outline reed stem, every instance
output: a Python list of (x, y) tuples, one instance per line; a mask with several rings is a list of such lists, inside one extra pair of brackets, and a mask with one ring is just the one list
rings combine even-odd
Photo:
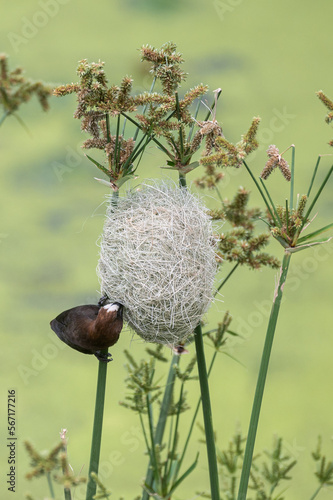
[(52, 481), (51, 477), (51, 473), (49, 471), (47, 474), (47, 479), (50, 492), (51, 498), (54, 499), (55, 497)]
[(200, 323), (196, 328), (194, 332), (199, 377), (201, 393), (203, 414), (206, 440), (207, 453), (209, 469), (211, 492), (211, 500), (220, 500), (219, 487), (219, 483), (217, 463), (213, 426), (212, 419), (212, 414), (209, 391), (208, 379), (205, 359), (204, 350), (202, 330)]
[(283, 292), (289, 266), (291, 255), (286, 249), (280, 270), (280, 274), (278, 284), (275, 292), (265, 340), (254, 399), (253, 404), (246, 445), (244, 459), (237, 500), (246, 500), (247, 491), (257, 430), (259, 418), (265, 385), (271, 351)]
[(95, 407), (93, 430), (92, 439), (90, 458), (87, 489), (86, 496), (86, 500), (92, 500), (97, 488), (96, 482), (92, 479), (91, 475), (92, 471), (98, 475), (99, 462), (101, 445), (104, 408), (105, 392), (106, 383), (107, 367), (108, 363), (101, 361), (99, 361), (98, 377), (97, 384)]
[[(159, 417), (156, 428), (154, 438), (154, 444), (158, 445), (162, 444), (163, 437), (165, 429), (168, 413), (169, 408), (172, 401), (173, 392), (176, 375), (175, 365), (178, 365), (180, 357), (179, 355), (173, 355), (170, 366), (165, 390), (161, 406)], [(146, 474), (145, 484), (151, 487), (154, 479), (154, 473), (153, 466), (150, 460)], [(144, 490), (142, 496), (142, 500), (148, 500), (150, 496), (147, 490)]]

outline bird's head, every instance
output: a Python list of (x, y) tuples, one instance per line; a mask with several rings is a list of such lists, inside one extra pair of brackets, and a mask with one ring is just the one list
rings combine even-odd
[(117, 341), (123, 326), (123, 308), (122, 304), (114, 302), (114, 303), (105, 305), (99, 309), (97, 317), (94, 323), (94, 337), (99, 336), (106, 341), (108, 346), (112, 345)]
[(104, 316), (105, 312), (113, 318), (117, 318), (122, 319), (123, 317), (123, 305), (117, 302), (113, 303), (102, 306), (99, 313), (100, 315), (101, 311)]

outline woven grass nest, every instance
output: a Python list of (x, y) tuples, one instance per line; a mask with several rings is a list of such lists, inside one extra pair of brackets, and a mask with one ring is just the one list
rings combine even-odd
[(216, 270), (215, 247), (211, 220), (202, 202), (185, 188), (179, 188), (175, 184), (163, 181), (158, 183), (146, 184), (127, 192), (125, 196), (119, 199), (116, 207), (110, 200), (100, 245), (100, 258), (98, 266), (102, 294), (106, 294), (111, 301), (116, 301), (124, 305), (124, 319), (133, 330), (146, 341), (172, 345), (176, 345), (185, 340), (193, 331), (206, 311), (213, 297), (213, 286)]

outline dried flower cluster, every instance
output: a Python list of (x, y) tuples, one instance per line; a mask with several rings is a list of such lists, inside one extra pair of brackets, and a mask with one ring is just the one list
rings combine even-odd
[(316, 470), (315, 475), (320, 485), (320, 488), (324, 486), (333, 486), (333, 460), (327, 460), (327, 458), (322, 452), (322, 437), (319, 435), (316, 450), (312, 453), (312, 457), (316, 464)]
[[(127, 359), (126, 368), (129, 376), (126, 378), (127, 386), (127, 394), (124, 400), (119, 403), (125, 407), (141, 414), (146, 414), (150, 411), (147, 402), (147, 397), (149, 394), (149, 404), (150, 406), (156, 401), (161, 404), (160, 400), (162, 393), (161, 387), (152, 376), (156, 371), (156, 365), (159, 360), (164, 363), (169, 360), (162, 355), (162, 345), (157, 344), (154, 349), (147, 348), (146, 351), (149, 356), (137, 362), (128, 350), (123, 351)], [(197, 376), (192, 373), (196, 365), (196, 357), (194, 355), (182, 372), (177, 364), (174, 365), (175, 373), (176, 378), (183, 384), (190, 380), (197, 379)], [(168, 418), (190, 409), (186, 399), (186, 392), (182, 391), (179, 400), (171, 402), (168, 412)]]
[(267, 154), (269, 158), (265, 165), (265, 166), (261, 174), (261, 179), (267, 179), (274, 169), (278, 167), (286, 180), (289, 181), (291, 180), (291, 172), (288, 164), (286, 160), (280, 155), (279, 150), (275, 145), (270, 145), (267, 150)]
[[(77, 94), (78, 105), (73, 117), (81, 119), (81, 129), (93, 136), (84, 142), (83, 147), (87, 149), (95, 148), (105, 150), (107, 161), (106, 166), (88, 157), (101, 170), (119, 187), (121, 183), (134, 175), (134, 161), (140, 158), (142, 152), (150, 140), (154, 140), (157, 144), (169, 156), (168, 167), (185, 174), (196, 167), (199, 163), (191, 164), (192, 156), (200, 146), (203, 135), (197, 134), (192, 138), (195, 123), (189, 110), (193, 102), (207, 92), (207, 87), (201, 84), (190, 90), (180, 99), (178, 95), (179, 84), (187, 77), (180, 67), (184, 59), (177, 53), (175, 44), (167, 43), (158, 50), (149, 46), (141, 47), (142, 59), (151, 63), (155, 83), (161, 83), (161, 93), (151, 91), (135, 96), (131, 95), (132, 79), (126, 76), (119, 86), (115, 85), (109, 87), (102, 62), (89, 64), (86, 59), (80, 62), (77, 72), (80, 78), (79, 83), (60, 86), (53, 91), (56, 96), (62, 96), (73, 93)], [(120, 115), (138, 127), (133, 137), (126, 140), (120, 130)], [(116, 118), (115, 133), (111, 134), (110, 118)], [(164, 138), (167, 147), (160, 143), (158, 138)], [(136, 139), (140, 130), (143, 136), (140, 140)], [(138, 107), (142, 107), (142, 112), (138, 112)], [(130, 116), (135, 112), (135, 117)]]
[[(180, 68), (184, 61), (175, 44), (169, 41), (159, 49), (146, 45), (141, 48), (141, 60), (151, 64), (150, 72), (153, 76), (153, 83), (150, 91), (135, 96), (131, 95), (132, 79), (126, 76), (119, 85), (108, 86), (102, 62), (89, 64), (86, 60), (81, 61), (77, 71), (80, 78), (79, 83), (60, 86), (53, 92), (59, 97), (73, 92), (77, 94), (78, 105), (74, 116), (82, 120), (81, 129), (93, 136), (82, 144), (84, 148), (95, 148), (104, 150), (107, 158), (107, 166), (87, 157), (109, 177), (112, 187), (116, 188), (133, 176), (136, 169), (134, 162), (140, 160), (142, 152), (150, 141), (154, 141), (167, 157), (166, 168), (178, 171), (183, 176), (199, 166), (199, 161), (193, 161), (192, 157), (199, 149), (204, 140), (205, 146), (201, 163), (206, 169), (206, 175), (196, 183), (201, 187), (214, 187), (223, 177), (223, 173), (217, 171), (215, 167), (228, 166), (240, 167), (244, 158), (258, 146), (255, 136), (259, 123), (259, 118), (254, 118), (249, 130), (235, 146), (224, 138), (221, 127), (216, 119), (217, 100), (222, 89), (214, 91), (215, 99), (211, 110), (200, 100), (208, 89), (206, 85), (200, 84), (180, 96), (179, 91), (181, 83), (186, 79), (186, 73)], [(137, 126), (134, 136), (124, 139), (125, 121), (123, 129), (120, 133), (120, 117)], [(197, 119), (201, 103), (210, 111), (204, 119)], [(110, 118), (117, 118), (114, 128), (110, 124)], [(197, 101), (196, 111), (192, 109), (194, 101)], [(155, 84), (160, 91), (154, 91)], [(142, 133), (141, 140), (137, 138)]]
[(192, 162), (192, 156), (199, 148), (204, 137), (200, 131), (194, 134), (195, 121), (191, 112), (192, 103), (207, 92), (208, 87), (201, 84), (185, 93), (182, 99), (178, 94), (180, 83), (186, 79), (186, 74), (181, 70), (180, 65), (183, 61), (181, 55), (176, 52), (176, 45), (170, 42), (165, 44), (158, 50), (153, 47), (143, 46), (142, 51), (142, 59), (152, 64), (151, 71), (156, 81), (161, 83), (162, 93), (146, 94), (137, 97), (137, 103), (146, 104), (145, 113), (136, 115), (142, 129), (147, 132), (152, 131), (157, 137), (162, 139), (165, 144), (155, 141), (168, 157), (167, 168), (173, 169), (185, 175), (198, 166), (199, 162)]
[[(77, 72), (80, 78), (80, 83), (59, 86), (54, 91), (55, 96), (62, 96), (76, 92), (78, 102), (74, 117), (81, 120), (81, 129), (92, 136), (83, 143), (83, 148), (88, 149), (95, 148), (105, 151), (107, 164), (106, 166), (87, 156), (90, 160), (108, 176), (113, 187), (117, 183), (117, 188), (121, 184), (119, 180), (132, 177), (134, 173), (133, 164), (135, 157), (135, 142), (133, 138), (125, 139), (119, 131), (119, 117), (121, 113), (134, 111), (137, 107), (131, 94), (132, 78), (124, 77), (120, 85), (108, 87), (108, 81), (105, 75), (103, 62), (89, 64), (86, 59), (79, 62)], [(112, 135), (110, 127), (110, 117), (118, 117), (116, 133)]]
[(30, 479), (44, 475), (60, 467), (59, 455), (63, 449), (63, 443), (61, 442), (56, 446), (45, 456), (37, 452), (31, 443), (25, 440), (24, 445), (26, 450), (29, 455), (33, 469), (32, 471), (26, 474), (26, 478)]
[(224, 176), (216, 171), (216, 167), (232, 167), (239, 168), (242, 164), (246, 157), (258, 147), (258, 143), (256, 139), (256, 133), (261, 119), (255, 116), (247, 133), (242, 136), (240, 141), (235, 146), (224, 137), (220, 128), (216, 125), (211, 131), (211, 137), (208, 136), (208, 144), (206, 140), (206, 149), (200, 163), (205, 167), (206, 172), (204, 177), (195, 181), (199, 187), (204, 187), (213, 188), (220, 179)]
[[(265, 194), (261, 189), (257, 182), (257, 186), (266, 205), (267, 211), (267, 223), (273, 236), (286, 250), (290, 254), (312, 246), (328, 242), (332, 238), (327, 238), (313, 239), (332, 227), (332, 224), (326, 226), (307, 235), (301, 236), (302, 232), (309, 226), (310, 222), (309, 217), (318, 198), (322, 190), (329, 179), (333, 171), (333, 165), (328, 171), (308, 209), (304, 216), (304, 210), (314, 182), (319, 164), (320, 156), (314, 169), (307, 195), (297, 196), (296, 208), (294, 204), (293, 182), (291, 188), (290, 200), (286, 199), (285, 206), (275, 205), (263, 180), (267, 178), (274, 169), (278, 167), (287, 181), (292, 180), (294, 168), (294, 154), (292, 157), (292, 168), (290, 169), (288, 163), (282, 157), (278, 148), (274, 145), (270, 145), (267, 151), (269, 158), (261, 174), (261, 183), (264, 188)], [(292, 144), (288, 149), (296, 147)], [(249, 169), (245, 162), (245, 168)]]
[(147, 413), (147, 396), (149, 393), (150, 399), (150, 404), (159, 399), (162, 393), (161, 386), (152, 379), (152, 374), (154, 371), (156, 360), (164, 362), (168, 361), (164, 357), (163, 359), (161, 350), (163, 345), (156, 345), (155, 351), (150, 350), (148, 359), (142, 359), (138, 362), (128, 350), (124, 350), (124, 353), (127, 359), (126, 368), (128, 372), (128, 376), (125, 381), (127, 382), (127, 395), (123, 401), (120, 404), (125, 407), (139, 413)]
[(159, 50), (149, 45), (143, 46), (141, 50), (142, 60), (152, 63), (151, 73), (161, 82), (163, 93), (172, 97), (182, 81), (186, 79), (186, 73), (182, 71), (180, 66), (184, 61), (181, 54), (176, 52), (177, 46), (172, 42), (166, 42)]
[(209, 212), (214, 220), (223, 220), (228, 222), (234, 228), (229, 231), (225, 231), (219, 235), (218, 244), (218, 255), (222, 262), (225, 261), (246, 265), (252, 269), (258, 269), (265, 265), (274, 268), (278, 268), (280, 264), (278, 260), (268, 254), (260, 251), (268, 244), (269, 237), (268, 233), (256, 235), (254, 233), (255, 228), (254, 224), (260, 215), (260, 210), (256, 208), (248, 209), (249, 192), (243, 188), (240, 188), (232, 201), (224, 200), (222, 205), (222, 209)]
[(304, 212), (307, 200), (307, 195), (302, 195), (298, 202), (297, 208), (291, 210), (286, 207), (280, 206), (276, 207), (276, 215), (280, 224), (275, 226), (275, 222), (270, 213), (268, 213), (268, 219), (271, 226), (271, 232), (274, 237), (283, 239), (289, 246), (294, 246), (296, 237), (298, 236), (301, 230), (309, 221), (304, 219)]
[[(200, 163), (191, 164), (191, 160), (193, 155), (200, 147), (203, 137), (199, 132), (193, 135), (193, 131), (195, 124), (189, 109), (193, 102), (207, 91), (207, 87), (200, 85), (186, 93), (182, 99), (179, 99), (178, 93), (171, 97), (161, 96), (157, 99), (156, 94), (152, 94), (154, 97), (154, 103), (150, 102), (146, 110), (145, 114), (138, 114), (136, 117), (139, 122), (142, 129), (145, 133), (153, 132), (155, 137), (164, 139), (165, 144), (161, 143), (154, 138), (154, 140), (157, 144), (166, 154), (169, 159), (167, 162), (168, 168), (173, 169), (185, 174), (192, 170)], [(147, 99), (143, 100), (138, 96), (137, 101), (142, 102), (147, 102)], [(162, 104), (156, 104), (156, 102), (165, 100)]]
[[(232, 320), (232, 316), (230, 314), (228, 310), (224, 315), (223, 320), (217, 324), (217, 328), (213, 331), (209, 331), (206, 336), (211, 342), (213, 346), (216, 351), (220, 352), (227, 342), (228, 339), (226, 335), (228, 333), (230, 333), (229, 328)], [(232, 335), (237, 336), (239, 335), (233, 332)]]
[(77, 73), (80, 79), (80, 83), (59, 86), (54, 89), (54, 95), (61, 96), (76, 93), (78, 104), (75, 112), (74, 117), (79, 119), (84, 118), (89, 119), (89, 115), (94, 123), (93, 127), (98, 127), (98, 123), (108, 112), (112, 116), (116, 116), (122, 112), (135, 110), (135, 105), (130, 94), (132, 86), (132, 79), (128, 77), (124, 77), (119, 87), (115, 85), (108, 87), (108, 81), (105, 74), (103, 62), (90, 63), (85, 59), (80, 61), (77, 69)]
[(0, 103), (3, 107), (5, 115), (9, 115), (14, 113), (17, 111), (21, 104), (29, 101), (34, 94), (36, 96), (45, 112), (49, 108), (48, 99), (52, 92), (52, 88), (39, 81), (33, 81), (24, 77), (22, 68), (18, 67), (11, 71), (8, 68), (8, 56), (5, 54), (0, 54)]
[[(26, 441), (23, 443), (30, 458), (30, 463), (32, 467), (32, 471), (26, 474), (26, 478), (30, 480), (35, 478), (53, 473), (53, 478), (66, 489), (68, 490), (82, 483), (86, 482), (86, 478), (77, 476), (74, 475), (71, 468), (68, 463), (67, 458), (67, 453), (64, 447), (64, 441), (62, 440), (59, 444), (54, 447), (49, 453), (44, 455), (38, 452), (37, 451), (30, 442)], [(59, 475), (55, 473), (61, 469), (63, 473)]]
[[(326, 96), (323, 92), (324, 91), (319, 91), (318, 90), (317, 95), (329, 111), (326, 116), (325, 119), (326, 123), (331, 123), (333, 119), (333, 101)], [(329, 143), (330, 146), (333, 146), (333, 141), (332, 139)]]

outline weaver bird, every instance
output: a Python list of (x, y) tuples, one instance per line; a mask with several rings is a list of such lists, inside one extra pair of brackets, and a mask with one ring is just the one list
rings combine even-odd
[(123, 306), (116, 302), (105, 305), (106, 298), (103, 296), (97, 305), (86, 305), (78, 306), (63, 312), (50, 322), (50, 326), (60, 339), (69, 346), (78, 351), (85, 354), (93, 354), (101, 361), (107, 362), (112, 360), (111, 354), (101, 352), (117, 342), (123, 326)]

